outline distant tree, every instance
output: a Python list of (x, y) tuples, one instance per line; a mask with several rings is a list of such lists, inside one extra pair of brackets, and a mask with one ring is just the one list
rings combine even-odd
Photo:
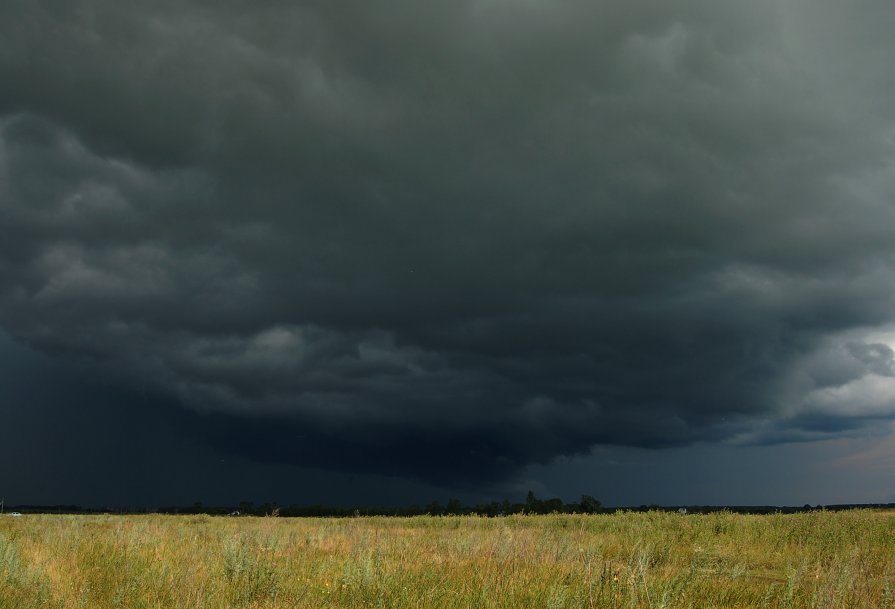
[(536, 513), (539, 511), (539, 507), (540, 501), (536, 497), (533, 491), (529, 490), (526, 497), (526, 511), (532, 513)]
[(602, 505), (600, 501), (589, 495), (582, 495), (580, 502), (580, 510), (585, 513), (593, 514), (602, 512)]
[(433, 501), (426, 506), (425, 511), (427, 514), (434, 515), (444, 515), (444, 509), (442, 505), (437, 501)]
[(554, 498), (546, 500), (540, 502), (539, 511), (541, 513), (552, 513), (556, 512), (558, 513), (564, 511), (564, 504), (560, 498)]

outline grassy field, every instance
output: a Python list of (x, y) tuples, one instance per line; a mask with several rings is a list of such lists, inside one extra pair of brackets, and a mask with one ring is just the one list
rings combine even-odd
[(724, 514), (622, 513), (594, 516), (523, 516), (499, 518), (450, 517), (319, 519), (243, 518), (180, 516), (27, 516), (0, 518), (0, 609), (50, 607), (63, 609), (150, 608), (451, 608), (510, 607), (550, 609), (588, 607), (614, 608), (811, 607), (864, 609), (895, 606), (895, 512), (850, 511), (763, 516)]

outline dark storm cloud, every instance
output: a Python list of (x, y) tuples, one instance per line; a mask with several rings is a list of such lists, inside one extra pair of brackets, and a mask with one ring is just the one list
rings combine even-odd
[(198, 415), (195, 431), (224, 448), (260, 458), (437, 479), (507, 476), (522, 466), (605, 443), (658, 447), (708, 440), (762, 442), (835, 435), (895, 414), (891, 345), (895, 344), (893, 81), (886, 61), (895, 8), (869, 0), (844, 9), (831, 2), (469, 1), (432, 6), (398, 0), (382, 3), (6, 2), (0, 10), (0, 204), (0, 324), (18, 340), (114, 374), (125, 385), (157, 390)]

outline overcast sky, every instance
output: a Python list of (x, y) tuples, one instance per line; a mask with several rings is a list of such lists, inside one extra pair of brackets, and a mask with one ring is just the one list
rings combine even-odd
[(895, 500), (895, 71), (895, 6), (888, 0), (664, 0), (250, 1), (5, 0), (0, 7), (0, 488), (10, 502), (109, 504), (257, 500), (358, 503), (422, 503), (434, 498), (521, 498), (528, 489), (572, 499), (585, 492), (610, 503), (822, 503)]

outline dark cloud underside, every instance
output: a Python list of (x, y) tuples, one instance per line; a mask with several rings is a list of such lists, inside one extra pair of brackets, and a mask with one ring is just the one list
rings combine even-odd
[(505, 478), (525, 466), (587, 451), (596, 444), (663, 447), (699, 441), (770, 442), (837, 436), (895, 415), (895, 266), (895, 121), (895, 81), (888, 66), (895, 12), (888, 2), (863, 0), (844, 8), (833, 2), (602, 1), (333, 2), (12, 2), (0, 9), (0, 325), (17, 340), (105, 375), (129, 390), (145, 388), (189, 412), (189, 428), (221, 449), (267, 460), (412, 476), (434, 481)]

